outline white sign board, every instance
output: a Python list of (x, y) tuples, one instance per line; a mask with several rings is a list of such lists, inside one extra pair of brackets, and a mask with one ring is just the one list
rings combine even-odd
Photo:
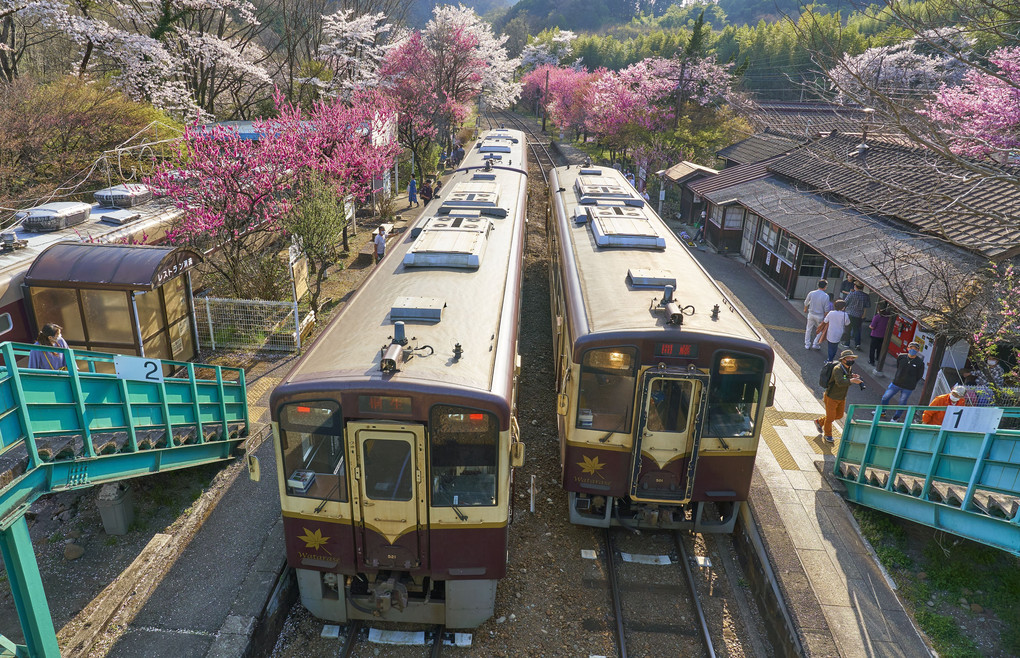
[(114, 363), (116, 375), (119, 379), (157, 383), (164, 381), (163, 370), (161, 360), (122, 355), (114, 355)]
[(947, 431), (980, 433), (981, 434), (993, 433), (997, 431), (1004, 409), (997, 407), (950, 407), (946, 412), (942, 425), (942, 429)]

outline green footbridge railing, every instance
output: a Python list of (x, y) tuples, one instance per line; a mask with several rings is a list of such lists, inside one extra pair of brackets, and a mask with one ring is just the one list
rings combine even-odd
[[(250, 429), (244, 373), (242, 369), (4, 342), (0, 348), (0, 545), (26, 645), (17, 645), (0, 634), (0, 657), (58, 658), (60, 652), (24, 514), (35, 500), (48, 493), (83, 488), (164, 471), (198, 466), (232, 458)], [(65, 370), (27, 368), (31, 352), (47, 351), (51, 363), (58, 362), (54, 355), (64, 356)]]
[[(850, 405), (834, 467), (834, 475), (847, 486), (849, 500), (857, 503), (1006, 551), (1020, 557), (1020, 407), (891, 407)], [(940, 425), (926, 425), (919, 422), (922, 412), (930, 409), (947, 412)], [(889, 422), (882, 418), (882, 410), (905, 412), (905, 420)]]

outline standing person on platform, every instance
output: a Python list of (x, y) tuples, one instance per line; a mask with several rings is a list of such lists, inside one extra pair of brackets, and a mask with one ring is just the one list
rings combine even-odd
[(857, 281), (854, 285), (854, 289), (845, 297), (846, 305), (846, 312), (850, 319), (849, 330), (849, 334), (847, 338), (847, 347), (854, 347), (857, 351), (861, 351), (861, 326), (866, 308), (870, 308), (871, 304), (869, 296), (863, 291), (864, 285), (861, 281)]
[(387, 235), (385, 230), (381, 225), (377, 230), (373, 238), (373, 241), (375, 245), (376, 255), (376, 263), (381, 261), (385, 252)]
[[(932, 399), (928, 406), (936, 407), (965, 406), (966, 402), (966, 387), (962, 385), (956, 385), (950, 393), (938, 396)], [(922, 412), (922, 423), (928, 425), (942, 425), (946, 411), (930, 409)]]
[(874, 366), (881, 354), (881, 348), (883, 344), (891, 313), (887, 305), (880, 303), (878, 308), (869, 325), (870, 329), (869, 364)]
[(814, 420), (815, 428), (824, 435), (824, 440), (829, 443), (835, 443), (832, 434), (832, 423), (844, 417), (846, 397), (851, 383), (861, 384), (862, 380), (859, 375), (852, 373), (852, 367), (856, 360), (856, 355), (852, 350), (846, 349), (840, 355), (839, 364), (832, 368), (828, 384), (823, 395), (823, 401), (825, 409), (825, 416)]
[[(65, 369), (65, 357), (63, 353), (46, 351), (34, 350), (29, 353), (28, 368), (55, 370)], [(62, 327), (54, 323), (47, 323), (40, 330), (37, 337), (36, 345), (50, 346), (67, 349), (69, 346), (62, 336)]]
[(846, 305), (843, 300), (836, 300), (834, 303), (834, 309), (826, 314), (823, 321), (819, 327), (817, 340), (819, 340), (824, 336), (828, 344), (827, 361), (833, 361), (837, 352), (844, 332), (850, 321), (848, 316), (844, 310)]
[(986, 368), (979, 369), (976, 375), (976, 384), (978, 387), (985, 388), (992, 384), (999, 388), (1003, 387), (1005, 373), (997, 358), (993, 356), (986, 359)]
[(820, 279), (817, 284), (817, 289), (807, 294), (804, 303), (804, 311), (807, 315), (807, 321), (804, 339), (805, 349), (820, 349), (820, 336), (817, 335), (819, 326), (823, 322), (831, 300), (826, 290), (828, 283), (826, 279)]
[(419, 206), (417, 191), (418, 190), (417, 185), (416, 179), (412, 176), (407, 188), (408, 194), (408, 201), (409, 203), (408, 208), (410, 208), (412, 204), (416, 207)]
[(853, 276), (848, 275), (845, 280), (841, 283), (840, 292), (840, 297), (845, 299), (848, 294), (853, 290), (855, 280)]
[(706, 211), (702, 210), (700, 214), (700, 223), (695, 234), (694, 239), (697, 242), (702, 242), (704, 239), (706, 227), (706, 223), (707, 215)]
[[(917, 384), (923, 380), (925, 367), (923, 360), (920, 354), (921, 346), (919, 342), (913, 341), (908, 344), (908, 354), (900, 354), (897, 358), (896, 371), (892, 380), (881, 399), (880, 405), (887, 405), (893, 397), (898, 395), (899, 399), (895, 404), (899, 406), (905, 405)], [(898, 421), (904, 414), (904, 410), (896, 410), (892, 418), (893, 421)]]

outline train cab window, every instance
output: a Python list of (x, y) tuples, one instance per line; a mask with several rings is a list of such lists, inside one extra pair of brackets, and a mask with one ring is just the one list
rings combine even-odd
[(762, 400), (762, 390), (764, 382), (765, 362), (759, 357), (723, 353), (716, 356), (710, 384), (705, 435), (711, 437), (749, 437), (755, 434), (754, 424), (758, 414), (758, 406)]
[(14, 326), (12, 318), (11, 313), (4, 313), (0, 315), (0, 335), (6, 334), (12, 330)]
[(657, 378), (651, 381), (649, 393), (649, 401), (646, 425), (647, 430), (656, 432), (687, 433), (691, 411), (690, 407), (693, 396), (693, 382), (689, 380), (681, 380), (661, 378)]
[(412, 445), (404, 441), (381, 439), (369, 439), (364, 442), (365, 485), (366, 496), (374, 500), (383, 500), (406, 501), (411, 499), (413, 494), (413, 481), (415, 470), (413, 460)]
[(630, 429), (636, 379), (637, 354), (635, 348), (614, 347), (588, 350), (583, 356), (578, 388), (578, 410), (576, 428), (627, 433)]
[(340, 408), (336, 403), (324, 401), (290, 403), (281, 407), (279, 417), (281, 449), (286, 480), (286, 493), (291, 496), (346, 502), (348, 495), (347, 490), (345, 449)]
[(492, 506), (497, 502), (497, 482), (499, 451), (499, 425), (495, 415), (468, 408), (445, 405), (437, 405), (431, 408), (429, 430), (431, 493), (431, 504), (435, 507)]

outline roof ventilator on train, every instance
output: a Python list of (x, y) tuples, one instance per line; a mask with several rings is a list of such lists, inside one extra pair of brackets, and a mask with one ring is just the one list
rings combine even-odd
[(668, 324), (681, 326), (683, 322), (683, 315), (689, 316), (694, 314), (695, 310), (693, 305), (682, 306), (677, 302), (673, 296), (675, 288), (671, 285), (665, 285), (662, 299), (653, 298), (650, 310), (662, 310), (667, 320)]

